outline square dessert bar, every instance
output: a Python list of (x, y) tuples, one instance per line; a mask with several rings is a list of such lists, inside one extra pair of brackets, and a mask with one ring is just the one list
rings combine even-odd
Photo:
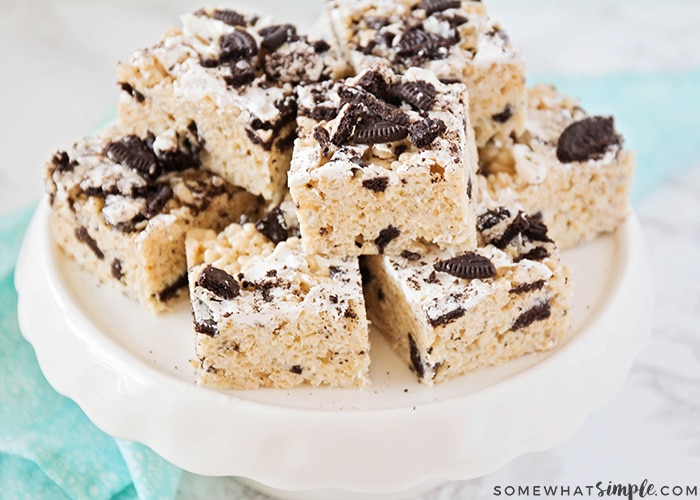
[(121, 127), (139, 135), (194, 123), (203, 145), (201, 156), (203, 166), (230, 182), (278, 203), (283, 195), (295, 133), (295, 115), (294, 86), (301, 82), (314, 82), (340, 76), (346, 67), (339, 63), (326, 42), (309, 40), (289, 24), (273, 24), (257, 17), (222, 9), (205, 9), (182, 16), (183, 30), (171, 30), (154, 46), (135, 52), (129, 61), (119, 64), (117, 70), (118, 82), (123, 91), (118, 105), (118, 119)]
[(216, 175), (199, 168), (199, 142), (189, 129), (181, 132), (169, 131), (158, 136), (148, 135), (145, 139), (108, 130), (77, 142), (71, 150), (58, 152), (45, 167), (45, 183), (51, 210), (50, 223), (54, 239), (64, 251), (103, 282), (108, 282), (152, 311), (163, 311), (173, 299), (186, 289), (185, 232), (192, 227), (221, 228), (245, 214), (253, 216), (258, 212), (261, 200), (238, 187), (228, 184)]
[(197, 378), (199, 384), (216, 388), (249, 389), (260, 387), (289, 388), (304, 384), (349, 388), (359, 388), (369, 384), (369, 348), (368, 329), (357, 257), (326, 257), (304, 253), (293, 216), (293, 202), (287, 202), (275, 208), (255, 223), (233, 224), (217, 235), (215, 231), (195, 230), (188, 232), (187, 245), (190, 291), (196, 336)]
[(360, 72), (378, 61), (389, 64), (398, 73), (415, 66), (431, 69), (444, 82), (459, 81), (467, 85), (470, 97), (470, 117), (476, 133), (477, 146), (481, 147), (494, 137), (504, 139), (514, 132), (521, 132), (524, 124), (526, 103), (525, 66), (521, 53), (513, 47), (500, 25), (489, 17), (482, 2), (465, 0), (329, 0), (328, 5), (332, 28), (340, 51), (355, 71)]
[(623, 148), (623, 139), (615, 129), (612, 117), (590, 116), (572, 99), (558, 93), (554, 86), (538, 85), (529, 90), (528, 99), (529, 104), (526, 130), (523, 134), (503, 142), (494, 142), (482, 149), (481, 166), (484, 176), (479, 180), (480, 190), (494, 204), (520, 205), (527, 213), (541, 214), (554, 239), (562, 250), (591, 239), (600, 234), (614, 231), (629, 215), (629, 197), (635, 166), (634, 153)]
[(397, 75), (385, 67), (377, 66), (351, 79), (299, 87), (299, 128), (289, 175), (290, 193), (296, 203), (304, 248), (308, 252), (330, 255), (397, 254), (412, 240), (426, 240), (443, 248), (458, 249), (476, 246), (475, 217), (470, 199), (473, 179), (476, 175), (477, 156), (468, 115), (468, 98), (465, 87), (460, 84), (446, 85), (437, 80), (432, 72), (413, 67), (403, 75)]
[(499, 364), (526, 354), (551, 348), (570, 330), (571, 318), (568, 312), (568, 299), (570, 295), (569, 271), (559, 260), (557, 246), (548, 238), (546, 228), (538, 218), (501, 207), (481, 215), (478, 222), (483, 245), (476, 249), (452, 256), (432, 245), (415, 245), (398, 256), (363, 256), (366, 300), (369, 318), (385, 336), (398, 354), (425, 384), (439, 383), (484, 366)]

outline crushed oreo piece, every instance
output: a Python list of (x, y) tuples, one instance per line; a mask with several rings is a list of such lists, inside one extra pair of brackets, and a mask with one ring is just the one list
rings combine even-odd
[(277, 244), (288, 239), (289, 236), (288, 229), (284, 216), (279, 206), (277, 206), (271, 210), (256, 222), (255, 226), (258, 231), (273, 243)]
[(391, 225), (381, 230), (377, 238), (375, 238), (374, 242), (377, 247), (380, 254), (383, 254), (386, 246), (393, 240), (399, 236), (401, 231), (397, 228)]
[(422, 258), (421, 254), (407, 250), (403, 250), (400, 255), (403, 258), (409, 261), (416, 261)]
[(316, 40), (311, 42), (310, 42), (314, 49), (315, 53), (319, 54), (327, 52), (331, 47), (329, 43), (324, 40)]
[(496, 273), (496, 269), (490, 259), (474, 252), (467, 252), (467, 253), (448, 259), (439, 261), (434, 264), (434, 269), (440, 272), (444, 272), (459, 278), (470, 279), (483, 279), (493, 277)]
[(514, 258), (514, 262), (519, 262), (525, 260), (540, 261), (550, 256), (549, 251), (544, 247), (536, 247), (531, 250)]
[[(377, 97), (371, 93), (361, 89), (341, 85), (338, 89), (338, 93), (341, 98), (342, 102), (354, 104), (362, 106), (364, 110), (363, 117), (375, 121), (386, 121), (407, 127), (410, 123), (410, 116), (388, 101)], [(386, 97), (390, 100), (392, 98)]]
[(437, 12), (441, 12), (448, 9), (458, 8), (462, 5), (460, 0), (424, 0), (421, 2), (421, 6), (428, 16)]
[(504, 123), (508, 121), (513, 115), (513, 109), (511, 104), (507, 104), (504, 109), (500, 112), (496, 114), (492, 115), (492, 120), (498, 123)]
[(290, 24), (282, 24), (280, 25), (275, 25), (264, 27), (258, 32), (263, 38), (261, 45), (262, 47), (271, 52), (276, 51), (281, 46), (288, 41), (292, 41), (297, 35), (296, 27)]
[(110, 142), (106, 147), (105, 154), (108, 158), (116, 163), (122, 164), (131, 168), (148, 178), (154, 178), (158, 176), (160, 168), (156, 157), (152, 149), (148, 147), (145, 141), (134, 135), (129, 135), (118, 141)]
[(524, 328), (535, 322), (549, 318), (551, 314), (551, 306), (549, 300), (534, 306), (523, 313), (516, 319), (511, 328), (512, 330), (516, 330)]
[(330, 156), (330, 151), (331, 145), (329, 132), (322, 126), (316, 126), (313, 131), (313, 137), (318, 143), (321, 149), (322, 156), (326, 158)]
[(545, 283), (545, 280), (538, 280), (533, 282), (527, 283), (523, 283), (514, 287), (509, 290), (509, 293), (518, 294), (529, 293), (529, 292), (538, 290), (544, 287)]
[(376, 177), (362, 181), (362, 186), (365, 188), (375, 192), (384, 192), (388, 186), (389, 178), (382, 176)]
[(246, 26), (247, 24), (245, 16), (235, 11), (227, 9), (220, 9), (222, 10), (217, 10), (213, 13), (212, 17), (225, 23), (231, 26)]
[(99, 247), (96, 241), (89, 233), (86, 227), (82, 226), (75, 230), (75, 235), (77, 239), (81, 242), (86, 244), (100, 260), (104, 259), (105, 255)]
[(303, 368), (299, 365), (294, 365), (290, 368), (290, 372), (295, 373), (293, 374), (301, 375), (303, 372)]
[(528, 227), (523, 234), (529, 239), (533, 241), (548, 242), (552, 242), (548, 235), (548, 229), (542, 218), (542, 214), (538, 212), (538, 213), (532, 216), (526, 216), (528, 223)]
[(421, 111), (426, 111), (432, 108), (436, 97), (436, 88), (430, 83), (425, 81), (419, 80), (417, 81), (408, 81), (396, 85), (391, 89), (392, 93), (402, 100)]
[(422, 379), (425, 375), (425, 367), (421, 356), (414, 339), (409, 332), (408, 337), (409, 347), (411, 364), (418, 377)]
[(497, 224), (511, 216), (511, 212), (505, 207), (498, 207), (500, 208), (490, 210), (478, 216), (477, 221), (477, 227), (480, 232), (485, 231), (497, 225)]
[(524, 233), (529, 227), (529, 222), (525, 212), (519, 211), (509, 225), (503, 232), (500, 237), (494, 238), (488, 242), (498, 248), (503, 249), (515, 238), (519, 235)]
[(237, 63), (230, 66), (230, 75), (226, 75), (224, 79), (227, 84), (232, 87), (240, 87), (248, 84), (255, 80), (257, 73), (254, 67), (247, 61), (238, 61)]
[(350, 103), (346, 109), (331, 139), (332, 143), (337, 146), (341, 146), (347, 143), (353, 135), (355, 128), (358, 122), (364, 114), (364, 108), (360, 104)]
[(435, 318), (428, 317), (429, 324), (434, 328), (446, 325), (462, 317), (467, 312), (464, 308), (460, 306), (450, 311)]
[(387, 100), (389, 93), (389, 85), (379, 71), (366, 71), (359, 79), (356, 84), (360, 87), (382, 100)]
[(230, 300), (238, 296), (240, 292), (240, 288), (238, 283), (234, 277), (222, 269), (208, 265), (201, 272), (196, 284), (210, 291), (220, 297)]
[(412, 124), (409, 128), (411, 140), (417, 147), (422, 148), (428, 147), (435, 139), (446, 131), (446, 124), (440, 119), (426, 118)]
[(122, 90), (127, 93), (139, 103), (145, 102), (145, 96), (140, 92), (133, 87), (130, 83), (126, 82), (121, 82), (118, 84)]
[(54, 155), (52, 159), (52, 163), (56, 169), (60, 172), (71, 172), (77, 163), (77, 162), (71, 160), (67, 152), (63, 151), (59, 151)]
[(218, 59), (206, 59), (200, 58), (199, 62), (202, 67), (207, 68), (214, 68), (218, 67), (220, 63)]
[(427, 59), (438, 59), (446, 57), (448, 40), (444, 39), (436, 34), (427, 32), (420, 28), (415, 28), (404, 33), (396, 46), (397, 50), (397, 56), (401, 58), (406, 58), (417, 57)]
[(246, 31), (237, 29), (232, 32), (222, 35), (219, 41), (220, 46), (219, 61), (223, 63), (250, 58), (258, 54), (258, 46), (254, 37)]
[(362, 121), (356, 127), (354, 134), (354, 142), (358, 144), (372, 144), (392, 142), (401, 140), (407, 137), (409, 132), (407, 128), (399, 124), (388, 121), (372, 121), (368, 122)]
[(115, 258), (112, 262), (111, 267), (111, 271), (112, 275), (115, 279), (120, 280), (123, 276), (122, 261), (117, 258)]
[(146, 210), (145, 215), (147, 218), (151, 218), (160, 213), (164, 208), (167, 203), (174, 195), (173, 191), (167, 183), (157, 183), (148, 194), (146, 201)]
[(622, 138), (615, 132), (613, 117), (593, 116), (570, 124), (562, 133), (558, 140), (556, 154), (559, 161), (563, 163), (578, 162), (600, 159), (610, 148), (621, 145)]
[(216, 323), (213, 319), (207, 319), (203, 320), (194, 320), (194, 328), (195, 332), (207, 335), (211, 337), (216, 337), (219, 333), (217, 328)]
[(166, 302), (177, 295), (183, 288), (187, 286), (188, 282), (188, 277), (186, 272), (178, 277), (174, 282), (167, 286), (157, 294), (157, 299), (161, 302)]

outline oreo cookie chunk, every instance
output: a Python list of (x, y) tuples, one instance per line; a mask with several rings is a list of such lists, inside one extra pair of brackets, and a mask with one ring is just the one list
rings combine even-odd
[(143, 137), (114, 130), (107, 130), (79, 141), (70, 150), (57, 153), (47, 165), (45, 171), (46, 186), (51, 205), (51, 228), (54, 239), (67, 254), (95, 276), (97, 280), (109, 283), (152, 311), (163, 311), (184, 292), (187, 285), (184, 248), (185, 233), (191, 226), (221, 228), (242, 215), (252, 216), (258, 211), (259, 199), (200, 167), (200, 153), (202, 145), (194, 123), (182, 130), (169, 130), (159, 135), (147, 134)]
[[(382, 66), (375, 66), (350, 79), (305, 86), (298, 88), (298, 135), (289, 175), (290, 193), (297, 205), (303, 244), (307, 252), (331, 255), (400, 254), (410, 242), (421, 240), (432, 242), (444, 248), (469, 249), (476, 246), (475, 219), (469, 194), (476, 173), (476, 148), (466, 111), (467, 93), (462, 84), (446, 85), (439, 81), (431, 71), (413, 67), (403, 74), (397, 74)], [(415, 210), (417, 199), (425, 210)]]
[(635, 167), (634, 153), (624, 148), (624, 141), (612, 117), (591, 116), (572, 98), (561, 94), (552, 86), (539, 84), (528, 91), (528, 124), (525, 133), (498, 144), (490, 144), (481, 150), (482, 170), (485, 176), (486, 195), (497, 204), (516, 204), (530, 214), (539, 214), (548, 231), (548, 237), (557, 242), (561, 248), (568, 248), (615, 230), (623, 223), (629, 213), (629, 195)]
[(254, 223), (232, 224), (220, 232), (200, 230), (189, 231), (186, 243), (197, 365), (197, 384), (222, 389), (250, 389), (260, 387), (290, 388), (305, 384), (352, 388), (364, 387), (369, 383), (369, 341), (358, 259), (305, 254), (295, 228), (294, 202), (287, 199)]
[[(556, 245), (551, 242), (544, 242), (541, 224), (534, 218), (511, 209), (501, 209), (478, 217), (481, 231), (500, 231), (512, 227), (514, 220), (530, 221), (533, 225), (525, 228), (503, 248), (490, 244), (484, 244), (473, 250), (453, 255), (434, 246), (416, 243), (397, 256), (368, 256), (363, 259), (366, 274), (373, 278), (365, 282), (365, 294), (369, 318), (421, 383), (430, 385), (440, 383), (486, 366), (497, 365), (529, 353), (550, 349), (567, 334), (571, 326), (571, 319), (568, 313), (571, 288), (568, 268), (561, 263)], [(544, 249), (547, 254), (533, 255)]]
[(196, 123), (203, 153), (200, 157), (204, 168), (239, 186), (274, 203), (280, 203), (285, 191), (286, 176), (296, 132), (297, 107), (294, 89), (298, 84), (337, 79), (345, 74), (345, 66), (326, 42), (309, 38), (291, 24), (279, 23), (230, 9), (207, 8), (182, 16), (181, 31), (172, 30), (157, 44), (135, 53), (130, 60), (117, 66), (118, 79), (122, 92), (118, 110), (119, 123), (124, 129), (142, 137), (149, 131), (159, 133), (178, 124), (191, 122)]
[[(522, 133), (526, 114), (525, 64), (519, 51), (512, 46), (502, 26), (489, 17), (483, 2), (474, 0), (398, 0), (391, 2), (380, 0), (357, 1), (353, 0), (329, 0), (330, 18), (338, 46), (344, 48), (344, 56), (357, 74), (369, 68), (379, 59), (386, 62), (397, 74), (413, 67), (429, 69), (443, 82), (462, 82), (468, 87), (470, 96), (470, 118), (475, 131), (477, 146), (482, 147), (492, 140), (505, 140), (513, 133)], [(418, 88), (402, 88), (396, 94), (418, 109), (430, 108), (430, 91)]]

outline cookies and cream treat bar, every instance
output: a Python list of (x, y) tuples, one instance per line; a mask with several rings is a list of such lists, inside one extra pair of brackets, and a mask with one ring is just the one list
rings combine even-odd
[(560, 261), (556, 245), (552, 242), (542, 221), (523, 212), (500, 207), (480, 215), (478, 222), (482, 244), (476, 249), (453, 256), (431, 245), (415, 245), (405, 250), (398, 256), (363, 256), (366, 301), (369, 318), (385, 336), (398, 354), (425, 384), (439, 383), (484, 366), (496, 365), (529, 353), (551, 349), (569, 330), (572, 322), (567, 308), (570, 292), (569, 271)]
[(489, 17), (482, 2), (469, 0), (327, 0), (332, 28), (339, 50), (358, 73), (377, 61), (389, 64), (396, 72), (402, 72), (411, 67), (422, 67), (434, 71), (442, 81), (461, 81), (469, 88), (471, 120), (476, 132), (476, 144), (480, 147), (493, 137), (505, 139), (513, 132), (521, 132), (524, 124), (526, 103), (525, 66), (522, 56), (510, 43), (507, 36), (499, 24)]
[(477, 165), (477, 155), (468, 115), (468, 98), (465, 87), (460, 84), (443, 85), (429, 70), (411, 68), (401, 76), (382, 66), (376, 66), (348, 80), (303, 86), (298, 89), (298, 134), (288, 179), (291, 195), (296, 203), (304, 248), (307, 252), (330, 255), (397, 254), (411, 241), (421, 239), (449, 249), (469, 248), (476, 245), (475, 216), (470, 198)]
[(217, 235), (216, 231), (193, 230), (188, 234), (186, 247), (189, 272), (190, 293), (196, 334), (197, 382), (202, 385), (217, 388), (248, 389), (263, 387), (289, 388), (304, 384), (349, 388), (363, 387), (369, 383), (369, 348), (368, 329), (357, 257), (328, 257), (307, 254), (303, 251), (294, 216), (294, 202), (286, 202), (272, 210), (255, 223), (233, 224)]
[(203, 9), (182, 17), (183, 29), (170, 31), (154, 46), (135, 52), (129, 61), (118, 65), (117, 75), (122, 91), (118, 107), (118, 120), (123, 128), (140, 135), (150, 131), (157, 133), (169, 128), (179, 128), (191, 122), (195, 123), (203, 144), (201, 156), (203, 166), (230, 182), (278, 203), (283, 195), (295, 133), (295, 113), (294, 86), (302, 82), (314, 82), (342, 76), (345, 68), (323, 40), (312, 41), (298, 33), (291, 24), (276, 24), (258, 17), (224, 9)]
[(512, 205), (517, 204), (530, 214), (541, 214), (554, 240), (563, 249), (591, 239), (600, 234), (614, 231), (625, 219), (629, 212), (629, 197), (635, 165), (634, 153), (623, 148), (623, 139), (615, 128), (612, 117), (590, 116), (571, 98), (561, 94), (552, 86), (539, 84), (530, 89), (528, 95), (528, 115), (525, 133), (504, 142), (493, 142), (481, 150), (481, 167), (484, 177), (479, 180), (479, 192), (486, 194), (486, 203)]
[(103, 282), (110, 283), (152, 311), (164, 311), (172, 300), (186, 290), (187, 280), (184, 242), (186, 231), (191, 227), (221, 228), (243, 215), (256, 216), (261, 200), (240, 188), (231, 185), (199, 166), (200, 143), (195, 132), (186, 129), (180, 132), (168, 131), (158, 136), (150, 135), (143, 138), (110, 130), (82, 139), (69, 150), (57, 152), (45, 168), (45, 184), (51, 208), (50, 223), (54, 239), (64, 251)]

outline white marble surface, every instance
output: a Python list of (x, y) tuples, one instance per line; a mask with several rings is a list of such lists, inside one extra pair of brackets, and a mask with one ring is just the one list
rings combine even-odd
[[(700, 154), (697, 163), (668, 181), (636, 206), (647, 234), (649, 259), (658, 302), (651, 340), (638, 359), (625, 386), (614, 400), (591, 416), (575, 436), (551, 450), (518, 458), (496, 473), (477, 480), (447, 484), (422, 497), (426, 499), (495, 498), (495, 487), (539, 485), (587, 486), (597, 482), (638, 483), (645, 478), (657, 485), (700, 485), (700, 297), (700, 267), (695, 263), (700, 255)], [(177, 22), (178, 14), (201, 7), (201, 0), (130, 0), (93, 2), (86, 0), (2, 0), (0, 10), (0, 215), (37, 199), (41, 192), (41, 166), (56, 149), (93, 130), (113, 114), (117, 91), (113, 74), (116, 61), (127, 57), (131, 50), (155, 41), (166, 27)], [(648, 0), (533, 0), (527, 3), (516, 0), (489, 0), (490, 9), (525, 53), (531, 73), (593, 74), (614, 70), (680, 69), (700, 66), (700, 2), (693, 0), (652, 1)], [(229, 478), (214, 479), (185, 474), (180, 493), (182, 499), (228, 498), (235, 499), (265, 498)], [(276, 13), (277, 17), (302, 22), (319, 2), (288, 0)], [(231, 5), (270, 9), (270, 1), (230, 0)]]

